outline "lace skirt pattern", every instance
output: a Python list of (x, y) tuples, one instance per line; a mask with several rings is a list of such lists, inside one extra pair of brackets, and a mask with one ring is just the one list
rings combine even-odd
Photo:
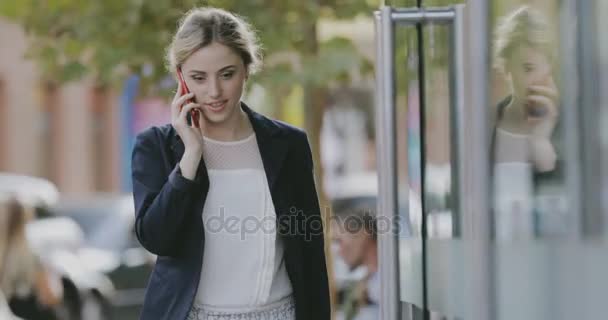
[(210, 307), (193, 305), (190, 310), (186, 319), (187, 320), (295, 320), (295, 302), (292, 296), (266, 306), (257, 307), (251, 310), (234, 312), (235, 311), (216, 310)]

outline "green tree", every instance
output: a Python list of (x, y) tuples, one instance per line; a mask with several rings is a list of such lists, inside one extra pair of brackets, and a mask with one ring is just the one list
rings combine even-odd
[[(38, 62), (43, 75), (49, 80), (59, 83), (78, 80), (86, 75), (92, 75), (101, 86), (115, 85), (120, 86), (127, 75), (135, 73), (141, 75), (143, 91), (158, 90), (160, 81), (167, 76), (163, 58), (164, 52), (176, 27), (176, 22), (183, 13), (192, 7), (206, 5), (221, 7), (245, 16), (256, 28), (264, 46), (268, 63), (256, 79), (271, 93), (278, 93), (270, 99), (276, 106), (281, 106), (283, 97), (296, 85), (304, 88), (305, 126), (309, 132), (313, 150), (318, 160), (318, 134), (329, 83), (357, 68), (365, 72), (371, 71), (370, 65), (357, 51), (351, 42), (343, 38), (335, 38), (322, 42), (318, 39), (317, 32), (318, 22), (322, 19), (349, 19), (361, 14), (370, 16), (376, 5), (374, 0), (319, 0), (311, 1), (289, 0), (251, 0), (247, 1), (225, 0), (198, 1), (192, 0), (108, 0), (102, 1), (84, 0), (23, 0), (19, 1), (1, 1), (0, 14), (20, 23), (32, 38), (28, 56)], [(294, 58), (283, 62), (272, 62), (277, 53), (286, 53)]]

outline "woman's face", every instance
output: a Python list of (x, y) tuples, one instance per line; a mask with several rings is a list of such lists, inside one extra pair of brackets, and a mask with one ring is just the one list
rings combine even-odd
[(240, 107), (240, 101), (245, 81), (248, 76), (247, 70), (241, 57), (230, 48), (217, 42), (213, 42), (193, 53), (182, 65), (182, 72), (186, 83), (189, 89), (195, 96), (196, 102), (201, 105), (203, 116), (209, 124), (217, 125), (234, 124), (238, 118)]
[(507, 60), (506, 70), (511, 81), (513, 89), (513, 95), (517, 98), (522, 98), (526, 96), (528, 87), (535, 85), (547, 85), (551, 82), (552, 76), (552, 67), (549, 60), (542, 51), (526, 45), (522, 45), (517, 47), (508, 61)]

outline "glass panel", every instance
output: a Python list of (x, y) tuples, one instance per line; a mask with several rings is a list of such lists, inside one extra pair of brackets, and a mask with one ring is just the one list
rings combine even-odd
[[(585, 216), (599, 214), (578, 210), (579, 191), (571, 186), (581, 183), (586, 186), (589, 182), (577, 162), (585, 148), (593, 147), (576, 141), (585, 137), (584, 129), (587, 125), (583, 110), (593, 107), (582, 105), (590, 100), (578, 79), (588, 79), (584, 66), (595, 61), (578, 60), (584, 47), (591, 45), (586, 36), (578, 39), (589, 15), (579, 15), (583, 12), (591, 13), (592, 1), (529, 0), (494, 0), (491, 19), (493, 24), (493, 79), (490, 89), (493, 116), (492, 135), (494, 232), (496, 319), (605, 319), (605, 308), (600, 301), (606, 296), (608, 281), (605, 272), (608, 262), (605, 243), (588, 238), (581, 222)], [(607, 39), (598, 30), (593, 33), (593, 42)]]
[(560, 75), (558, 27), (557, 0), (533, 1), (536, 6), (525, 6), (527, 1), (495, 1), (494, 14), (493, 65), (494, 69), (491, 93), (492, 111), (495, 122), (492, 137), (494, 172), (495, 235), (500, 243), (537, 238), (560, 237), (576, 234), (578, 228), (576, 215), (568, 210), (568, 200), (565, 187), (564, 122), (559, 119), (561, 104), (559, 99)]
[(452, 125), (454, 115), (450, 110), (453, 102), (450, 81), (450, 68), (452, 51), (450, 53), (451, 26), (429, 24), (424, 27), (424, 67), (425, 71), (424, 106), (424, 160), (423, 164), (424, 176), (423, 190), (424, 204), (424, 213), (426, 220), (426, 261), (427, 307), (430, 312), (430, 319), (464, 319), (466, 305), (463, 294), (465, 274), (463, 262), (464, 249), (460, 234), (460, 220), (456, 198), (458, 196), (456, 188), (457, 182), (454, 176), (456, 169), (456, 138), (455, 129)]
[[(576, 223), (569, 211), (564, 178), (563, 122), (559, 119), (561, 104), (558, 98), (560, 66), (558, 53), (558, 15), (557, 0), (535, 1), (535, 6), (527, 6), (531, 1), (501, 1), (493, 1), (493, 51), (492, 61), (494, 68), (491, 92), (492, 114), (495, 121), (491, 139), (494, 180), (494, 230), (496, 242), (496, 280), (497, 319), (553, 319), (559, 295), (555, 289), (560, 282), (554, 278), (559, 269), (559, 248), (553, 247), (549, 237), (563, 237), (576, 231)], [(544, 239), (541, 244), (534, 239)]]
[(425, 175), (424, 182), (424, 208), (427, 221), (426, 228), (428, 238), (440, 238), (447, 239), (452, 238), (457, 230), (458, 219), (454, 216), (457, 212), (452, 199), (455, 195), (453, 191), (452, 174), (453, 170), (451, 152), (455, 151), (451, 143), (450, 106), (449, 63), (449, 28), (445, 26), (427, 25), (424, 30), (424, 58), (425, 80), (424, 119), (424, 162), (423, 167)]
[[(608, 160), (608, 90), (599, 90), (600, 123), (599, 128), (599, 132), (601, 148), (601, 159), (600, 163), (604, 164), (601, 175), (602, 179), (602, 187), (601, 200), (603, 198), (602, 209), (604, 216), (604, 230), (608, 229), (608, 165), (606, 165)], [(602, 0), (596, 0), (596, 23), (594, 35), (598, 38), (594, 39), (598, 45), (599, 76), (600, 76), (598, 88), (608, 88), (608, 39), (606, 38), (605, 31), (608, 27), (608, 19), (604, 18), (608, 15), (608, 1)], [(604, 232), (604, 237), (608, 240), (608, 232)]]
[(594, 191), (601, 202), (594, 214), (599, 216), (602, 223), (600, 236), (584, 251), (587, 252), (584, 268), (586, 285), (583, 296), (586, 301), (580, 301), (586, 305), (586, 320), (593, 317), (600, 318), (605, 317), (606, 309), (605, 299), (608, 288), (608, 278), (604, 275), (608, 267), (608, 218), (608, 162), (608, 89), (608, 40), (606, 32), (608, 26), (608, 1), (601, 0), (583, 2), (582, 6), (586, 5), (592, 7), (588, 11), (591, 17), (591, 32), (582, 34), (585, 39), (585, 44), (594, 44), (596, 51), (596, 61), (589, 67), (597, 72), (598, 84), (593, 88), (598, 99), (595, 110), (599, 111), (597, 130), (594, 134), (599, 134), (599, 148), (600, 152), (598, 172), (594, 172), (600, 181), (599, 187)]
[(421, 313), (414, 311), (424, 309), (423, 288), (423, 281), (422, 220), (420, 187), (420, 129), (418, 125), (419, 113), (419, 94), (417, 44), (416, 28), (397, 25), (395, 38), (396, 50), (395, 55), (397, 100), (396, 98), (397, 159), (399, 225), (400, 229), (398, 245), (399, 255), (400, 297), (402, 303), (402, 314), (411, 316), (405, 319), (420, 319)]

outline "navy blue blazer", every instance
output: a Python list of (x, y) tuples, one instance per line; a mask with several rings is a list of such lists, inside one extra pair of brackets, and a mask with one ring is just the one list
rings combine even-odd
[[(178, 164), (184, 152), (184, 145), (171, 124), (160, 127), (151, 127), (137, 136), (132, 155), (132, 175), (136, 220), (135, 226), (138, 239), (145, 248), (158, 256), (154, 269), (149, 279), (140, 319), (184, 320), (195, 298), (201, 273), (204, 242), (204, 231), (201, 217), (210, 181), (202, 158), (194, 180), (185, 179), (181, 174)], [(297, 320), (330, 320), (330, 303), (323, 235), (319, 204), (314, 181), (312, 155), (306, 134), (302, 130), (281, 122), (269, 119), (253, 111), (242, 102), (242, 108), (247, 114), (255, 132), (277, 217), (277, 232), (283, 241), (285, 249), (284, 260), (294, 293)]]

